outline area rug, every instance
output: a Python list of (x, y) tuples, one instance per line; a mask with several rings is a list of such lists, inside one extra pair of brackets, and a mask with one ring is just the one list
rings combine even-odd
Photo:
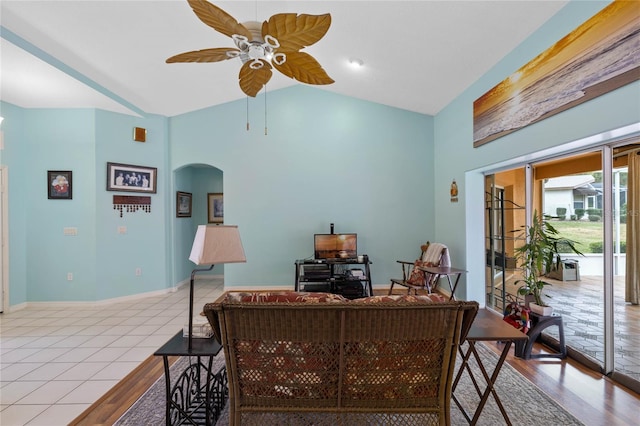
[[(495, 384), (495, 388), (513, 425), (584, 425), (582, 423), (512, 367), (505, 363)], [(159, 426), (165, 424), (165, 380), (163, 375), (114, 425), (121, 426)], [(455, 395), (468, 412), (472, 412), (480, 400), (468, 374), (465, 371), (458, 385)], [(492, 426), (506, 423), (494, 399), (490, 396), (477, 424)], [(490, 374), (498, 359), (498, 355), (482, 344), (476, 344), (476, 348)], [(468, 423), (456, 405), (452, 401), (451, 419), (452, 425), (464, 425)], [(183, 357), (171, 367), (172, 383), (180, 372), (185, 369), (189, 362), (189, 358)], [(224, 366), (224, 356), (222, 352), (213, 360), (213, 372)], [(228, 412), (226, 406), (216, 426), (228, 426)], [(475, 362), (470, 362), (471, 369), (482, 384), (481, 373)], [(303, 421), (300, 425), (311, 426), (314, 421)], [(460, 366), (458, 361), (456, 371)]]

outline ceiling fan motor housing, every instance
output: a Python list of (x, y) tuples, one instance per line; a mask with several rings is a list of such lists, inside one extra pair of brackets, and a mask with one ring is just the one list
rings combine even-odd
[(286, 56), (282, 53), (274, 55), (275, 50), (280, 46), (278, 40), (270, 35), (262, 36), (261, 28), (262, 24), (256, 21), (251, 21), (242, 23), (252, 35), (252, 39), (250, 40), (243, 36), (235, 34), (231, 37), (236, 45), (241, 51), (239, 56), (243, 64), (251, 60), (251, 69), (258, 69), (263, 67), (263, 60), (269, 61), (274, 60), (280, 65), (286, 61)]

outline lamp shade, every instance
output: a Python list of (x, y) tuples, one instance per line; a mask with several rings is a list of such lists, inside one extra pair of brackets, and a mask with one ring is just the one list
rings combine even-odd
[(208, 264), (241, 263), (246, 261), (245, 255), (237, 226), (209, 225), (199, 225), (194, 240), (189, 260), (197, 265)]

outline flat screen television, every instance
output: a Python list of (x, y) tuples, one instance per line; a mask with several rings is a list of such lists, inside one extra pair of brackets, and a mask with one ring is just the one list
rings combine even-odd
[(314, 255), (316, 260), (335, 259), (352, 259), (357, 257), (357, 234), (353, 233), (349, 233), (345, 234), (314, 234)]

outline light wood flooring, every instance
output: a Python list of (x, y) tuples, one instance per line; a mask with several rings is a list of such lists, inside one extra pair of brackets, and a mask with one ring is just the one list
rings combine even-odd
[[(555, 314), (562, 315), (567, 348), (585, 357), (585, 361), (604, 371), (603, 367), (605, 358), (604, 341), (605, 331), (604, 296), (604, 285), (602, 276), (582, 275), (579, 281), (562, 281), (545, 278), (551, 285), (545, 288), (545, 292), (550, 296), (545, 302), (554, 307)], [(640, 381), (640, 305), (632, 305), (624, 302), (624, 276), (616, 276), (614, 280), (613, 305), (613, 323), (614, 371), (623, 374), (636, 381)], [(506, 281), (506, 292), (512, 295), (516, 295), (517, 287), (514, 283), (518, 276), (512, 275)], [(551, 327), (544, 333), (558, 340), (558, 331), (556, 327)], [(502, 310), (501, 295), (496, 293), (496, 305)]]

